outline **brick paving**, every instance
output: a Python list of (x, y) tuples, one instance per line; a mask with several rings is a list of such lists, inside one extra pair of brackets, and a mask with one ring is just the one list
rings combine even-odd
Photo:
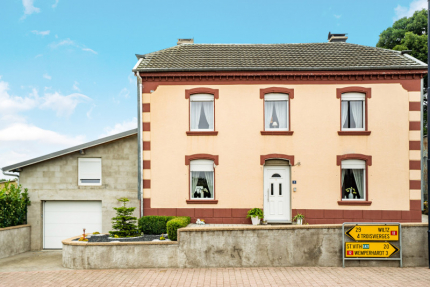
[(29, 286), (33, 287), (46, 286), (130, 286), (367, 286), (430, 286), (430, 268), (377, 268), (351, 267), (347, 268), (295, 267), (278, 267), (276, 268), (213, 268), (191, 269), (133, 269), (111, 270), (68, 270), (46, 271), (14, 272), (0, 272), (0, 286)]

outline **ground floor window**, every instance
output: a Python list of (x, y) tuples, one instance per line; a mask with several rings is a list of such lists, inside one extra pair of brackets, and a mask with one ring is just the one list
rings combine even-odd
[(365, 190), (366, 186), (365, 181), (365, 172), (366, 168), (365, 165), (365, 161), (359, 160), (343, 160), (341, 167), (342, 200), (365, 200)]
[(214, 199), (214, 162), (211, 160), (194, 160), (190, 162), (190, 180), (191, 184), (190, 197), (192, 199)]

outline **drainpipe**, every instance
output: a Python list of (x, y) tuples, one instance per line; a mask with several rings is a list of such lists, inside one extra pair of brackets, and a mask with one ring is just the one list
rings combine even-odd
[(20, 174), (18, 173), (9, 173), (5, 171), (2, 170), (2, 173), (6, 176), (10, 176), (17, 177), (18, 179), (18, 187), (19, 185)]
[[(428, 47), (428, 58), (427, 62), (428, 68), (428, 74), (427, 79), (429, 84), (430, 80), (430, 75), (429, 77), (430, 71), (429, 59), (430, 53), (430, 39), (429, 34), (430, 22), (428, 21), (427, 27)], [(429, 264), (429, 270), (430, 268), (430, 220), (428, 220), (428, 232), (427, 230), (428, 236), (428, 252), (429, 258), (428, 256)], [(429, 133), (430, 127), (430, 117), (429, 108), (427, 111), (427, 134)], [(430, 170), (430, 160), (428, 157), (427, 159), (427, 182), (429, 182)], [(427, 108), (429, 104), (429, 90), (430, 86), (428, 85), (427, 92)], [(427, 13), (428, 19), (429, 19), (430, 11), (430, 1), (428, 1), (428, 9)], [(428, 189), (426, 194), (430, 195), (429, 190), (430, 189)], [(428, 188), (430, 187), (430, 184), (428, 184)], [(428, 147), (427, 150), (429, 150)]]
[(143, 217), (143, 180), (143, 170), (142, 166), (143, 162), (143, 158), (142, 154), (143, 150), (143, 145), (142, 132), (143, 128), (142, 121), (142, 79), (140, 76), (139, 72), (135, 72), (135, 76), (137, 77), (137, 96), (138, 108), (137, 112), (138, 112), (137, 118), (138, 124), (138, 134), (137, 132), (138, 138), (138, 198), (140, 201), (140, 216)]

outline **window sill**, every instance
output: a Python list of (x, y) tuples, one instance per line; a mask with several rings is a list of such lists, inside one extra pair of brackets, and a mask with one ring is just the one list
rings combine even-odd
[(371, 134), (371, 131), (338, 131), (338, 135), (343, 136), (367, 136)]
[(217, 204), (218, 202), (218, 200), (186, 200), (186, 203), (189, 204)]
[(280, 135), (289, 136), (293, 135), (294, 132), (292, 131), (261, 131), (261, 135)]
[(357, 201), (351, 200), (347, 200), (343, 201), (338, 201), (338, 205), (349, 205), (364, 206), (368, 206), (372, 204), (372, 201), (363, 201), (355, 200)]
[(218, 133), (218, 131), (188, 131), (186, 132), (187, 136), (216, 136)]

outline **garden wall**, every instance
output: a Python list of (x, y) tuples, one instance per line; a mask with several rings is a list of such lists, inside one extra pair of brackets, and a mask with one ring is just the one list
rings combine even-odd
[[(191, 267), (199, 268), (212, 267), (220, 268), (227, 267), (259, 267), (282, 266), (303, 266), (336, 267), (342, 266), (342, 232), (341, 225), (313, 225), (299, 226), (295, 225), (269, 226), (257, 226), (246, 225), (242, 226), (218, 227), (203, 226), (180, 228), (178, 242), (107, 243), (84, 243), (72, 242), (71, 239), (63, 241), (63, 266), (75, 269), (134, 268), (156, 267), (161, 268), (172, 267), (176, 268)], [(410, 267), (427, 266), (428, 262), (427, 233), (427, 225), (419, 223), (402, 224), (403, 258), (403, 267)], [(347, 261), (345, 266), (399, 266), (399, 261)]]
[(0, 228), (0, 259), (3, 258), (19, 254), (30, 250), (30, 233), (31, 229), (30, 225), (20, 225), (18, 226), (8, 227), (4, 228)]

